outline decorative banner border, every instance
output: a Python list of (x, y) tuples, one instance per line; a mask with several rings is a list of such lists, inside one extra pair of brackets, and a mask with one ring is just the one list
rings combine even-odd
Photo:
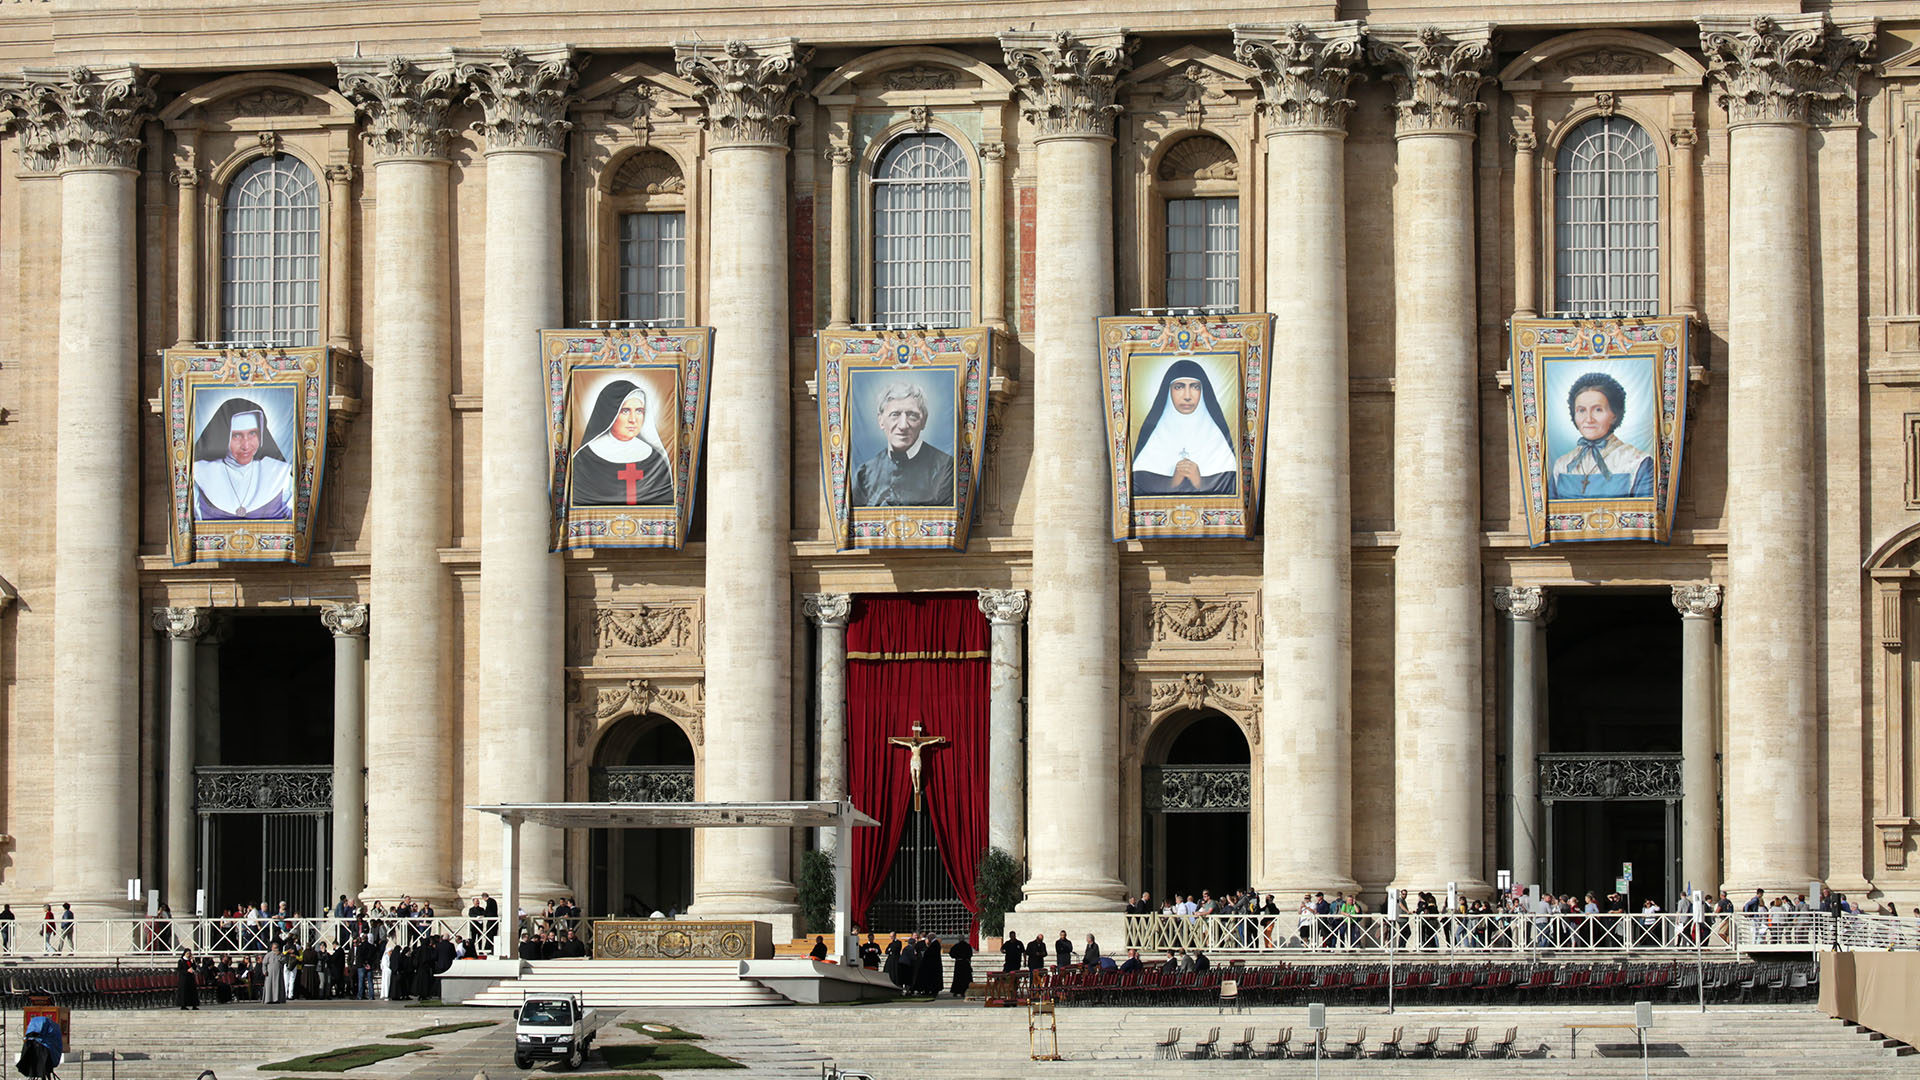
[[(613, 329), (557, 329), (540, 331), (541, 350), (549, 394), (547, 411), (553, 551), (605, 548), (682, 548), (688, 530), (704, 440), (714, 330), (708, 327)], [(631, 506), (574, 505), (570, 500), (572, 454), (578, 449), (571, 440), (575, 381), (617, 373), (642, 374), (672, 372), (678, 406), (668, 414), (676, 425), (671, 503)]]
[[(1688, 403), (1691, 328), (1688, 315), (1616, 319), (1516, 319), (1511, 322), (1512, 412), (1530, 546), (1572, 541), (1637, 540), (1668, 542), (1679, 491)], [(1651, 426), (1652, 489), (1650, 495), (1568, 499), (1551, 493), (1554, 456), (1549, 445), (1547, 412), (1570, 407), (1548, 388), (1550, 367), (1601, 363), (1617, 370), (1632, 372), (1637, 363), (1646, 365), (1644, 384), (1658, 399)], [(1627, 400), (1627, 414), (1617, 424), (1632, 420), (1636, 402)]]
[[(984, 459), (988, 381), (993, 369), (994, 331), (987, 327), (933, 330), (820, 330), (817, 388), (821, 436), (822, 481), (837, 549), (923, 548), (965, 550)], [(853, 414), (856, 381), (868, 373), (952, 373), (954, 414), (953, 418), (954, 496), (952, 504), (924, 506), (854, 506), (850, 486), (859, 462), (849, 463), (855, 437), (850, 425), (867, 421)], [(931, 427), (945, 438), (946, 424)]]
[[(1251, 538), (1254, 534), (1263, 485), (1269, 359), (1275, 319), (1267, 313), (1240, 313), (1228, 315), (1100, 318), (1099, 323), (1106, 408), (1106, 423), (1112, 482), (1112, 534), (1113, 540), (1212, 537)], [(1135, 359), (1230, 354), (1239, 379), (1238, 481), (1235, 492), (1215, 495), (1141, 495), (1133, 491), (1132, 464), (1135, 454), (1131, 409), (1131, 373)]]
[[(173, 564), (180, 567), (195, 562), (307, 562), (318, 500), (323, 484), (329, 431), (327, 409), (338, 359), (328, 347), (277, 349), (169, 349), (163, 351), (162, 407), (167, 437), (170, 491), (169, 546)], [(293, 455), (294, 498), (290, 518), (256, 520), (196, 521), (193, 474), (194, 406), (198, 390), (261, 391), (276, 388), (292, 391), (297, 436), (279, 447)]]

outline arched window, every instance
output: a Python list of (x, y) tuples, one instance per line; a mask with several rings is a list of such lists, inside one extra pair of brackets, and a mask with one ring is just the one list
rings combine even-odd
[(611, 188), (613, 207), (618, 215), (617, 258), (617, 318), (683, 324), (686, 316), (686, 184), (678, 164), (666, 153), (649, 149), (626, 160), (615, 175)]
[(1231, 146), (1216, 136), (1200, 134), (1180, 139), (1163, 156), (1156, 173), (1157, 189), (1164, 201), (1164, 305), (1176, 308), (1238, 309), (1240, 277), (1239, 181), (1236, 156)]
[(259, 157), (242, 168), (228, 186), (221, 224), (222, 255), (221, 334), (223, 340), (274, 345), (301, 346), (318, 344), (321, 270), (320, 193), (314, 175), (304, 163), (288, 154)]
[(1647, 131), (1635, 122), (1620, 116), (1596, 116), (1578, 125), (1564, 141), (1558, 153), (1555, 198), (1556, 244), (1554, 310), (1564, 316), (1653, 315), (1659, 314), (1659, 198), (1657, 154)]
[(900, 136), (882, 154), (872, 176), (874, 219), (873, 244), (874, 322), (884, 324), (921, 323), (936, 327), (968, 326), (972, 321), (972, 268), (971, 188), (966, 160), (953, 140), (935, 132)]

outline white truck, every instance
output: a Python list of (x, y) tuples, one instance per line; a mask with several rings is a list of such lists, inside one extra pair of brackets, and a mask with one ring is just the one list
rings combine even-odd
[(525, 997), (516, 1018), (514, 1063), (517, 1068), (527, 1071), (540, 1059), (559, 1060), (569, 1069), (578, 1068), (591, 1048), (594, 1038), (602, 1023), (602, 1017), (593, 1009), (584, 1007), (579, 994), (536, 994)]

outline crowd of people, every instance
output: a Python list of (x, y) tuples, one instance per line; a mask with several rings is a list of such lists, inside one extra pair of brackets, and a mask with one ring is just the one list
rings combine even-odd
[(440, 996), (439, 977), (464, 950), (466, 943), (429, 933), (404, 946), (391, 929), (378, 941), (364, 931), (339, 944), (319, 936), (303, 943), (292, 938), (272, 938), (259, 953), (195, 955), (191, 948), (182, 949), (176, 967), (179, 984), (175, 1002), (181, 1009), (198, 1008), (203, 990), (218, 1004), (244, 1000), (276, 1005), (290, 1001), (342, 999), (433, 1000)]

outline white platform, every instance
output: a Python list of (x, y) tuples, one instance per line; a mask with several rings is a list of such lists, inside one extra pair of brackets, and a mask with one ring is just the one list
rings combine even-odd
[[(568, 959), (505, 963), (521, 965), (517, 976), (508, 970), (469, 979), (465, 973), (451, 969), (447, 974), (469, 984), (462, 988), (449, 987), (443, 975), (444, 1000), (453, 1004), (457, 992), (463, 1005), (518, 1007), (525, 993), (566, 992), (582, 994), (586, 1005), (596, 1007), (729, 1007), (790, 1004), (790, 999), (740, 975), (741, 960), (610, 960)], [(501, 966), (500, 960), (484, 962)]]
[(805, 957), (784, 957), (738, 962), (741, 978), (754, 981), (797, 1003), (815, 1004), (871, 1000), (893, 1000), (900, 996), (899, 990), (885, 975), (857, 966), (821, 963)]

